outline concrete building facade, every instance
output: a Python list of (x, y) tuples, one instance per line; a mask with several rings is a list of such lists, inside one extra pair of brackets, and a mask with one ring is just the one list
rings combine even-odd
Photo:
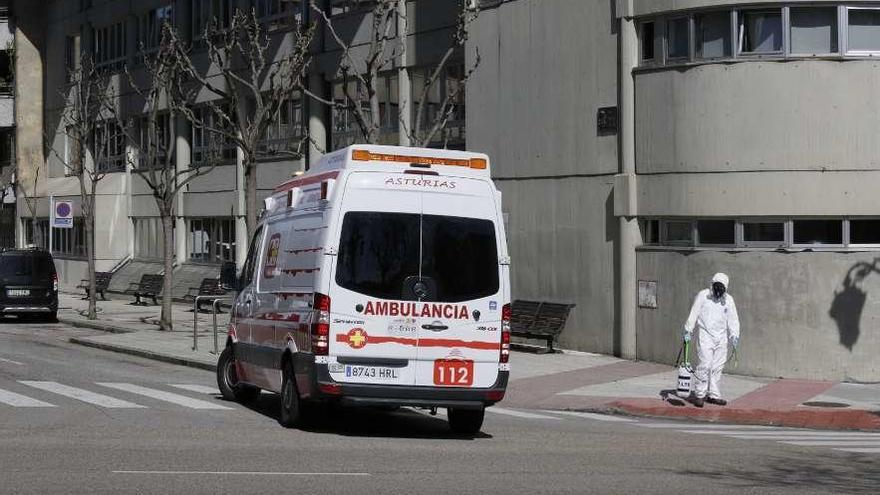
[[(560, 342), (564, 347), (669, 363), (677, 354), (682, 326), (694, 296), (717, 270), (729, 273), (744, 329), (737, 371), (757, 375), (877, 381), (880, 369), (872, 354), (880, 342), (880, 304), (873, 300), (880, 283), (880, 209), (873, 197), (873, 179), (880, 174), (876, 88), (880, 73), (880, 1), (654, 0), (480, 0), (472, 3), (481, 10), (463, 50), (457, 51), (448, 84), (479, 61), (447, 132), (432, 145), (482, 150), (492, 156), (495, 179), (504, 196), (515, 298), (576, 303)], [(43, 27), (29, 15), (30, 27), (16, 24), (17, 84), (44, 88), (17, 101), (16, 121), (18, 169), (23, 170), (26, 155), (41, 156), (49, 177), (38, 195), (46, 212), (49, 195), (77, 200), (74, 182), (50, 152), (60, 148), (55, 87), (62, 85), (71, 47), (89, 48), (95, 39), (118, 46), (103, 63), (136, 65), (138, 45), (150, 20), (170, 15), (184, 34), (191, 38), (206, 17), (223, 8), (257, 8), (273, 27), (273, 42), (282, 51), (291, 32), (284, 19), (310, 15), (301, 2), (263, 0), (144, 2), (53, 0), (41, 11)], [(242, 260), (244, 244), (240, 157), (231, 148), (228, 162), (181, 193), (176, 232), (178, 270), (216, 274), (218, 260)], [(100, 184), (99, 269), (141, 270), (155, 260), (158, 224), (152, 197), (126, 166), (119, 167)], [(381, 141), (407, 142), (394, 115), (411, 103), (425, 74), (443, 53), (455, 23), (454, 2), (439, 0), (406, 1), (406, 51), (383, 75)], [(291, 104), (274, 140), (283, 143), (307, 134), (315, 140), (303, 160), (266, 159), (258, 168), (262, 194), (324, 152), (357, 140), (349, 116), (305, 99)], [(326, 30), (315, 41), (315, 69), (308, 78), (311, 91), (338, 99), (342, 87), (335, 79), (340, 53)], [(335, 24), (353, 45), (367, 44), (369, 20), (358, 2), (326, 2)], [(180, 166), (197, 159), (206, 142), (183, 123), (175, 127)], [(64, 284), (77, 283), (86, 264), (73, 253), (58, 253)], [(28, 242), (27, 228), (19, 221), (19, 242)], [(44, 127), (50, 138), (45, 144), (36, 132)]]

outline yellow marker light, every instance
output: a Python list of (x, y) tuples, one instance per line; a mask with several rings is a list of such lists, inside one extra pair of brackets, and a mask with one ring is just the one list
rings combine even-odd
[(470, 159), (470, 168), (474, 169), (485, 170), (487, 167), (487, 162), (485, 159), (481, 158), (472, 158), (474, 159)]

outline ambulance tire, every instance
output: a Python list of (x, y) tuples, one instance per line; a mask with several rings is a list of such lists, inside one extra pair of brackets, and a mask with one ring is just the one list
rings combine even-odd
[(232, 347), (228, 346), (222, 352), (219, 358), (217, 368), (217, 379), (218, 387), (224, 399), (230, 401), (236, 401), (242, 403), (253, 402), (260, 394), (260, 389), (255, 387), (244, 384), (238, 382), (238, 375), (235, 366), (235, 361)]
[(456, 434), (469, 435), (475, 435), (480, 431), (484, 418), (485, 408), (473, 409), (467, 409), (451, 408), (447, 410), (450, 429)]
[(300, 426), (303, 420), (303, 406), (297, 389), (292, 362), (289, 360), (284, 363), (282, 377), (282, 384), (280, 397), (281, 407), (279, 422), (284, 428), (294, 428)]

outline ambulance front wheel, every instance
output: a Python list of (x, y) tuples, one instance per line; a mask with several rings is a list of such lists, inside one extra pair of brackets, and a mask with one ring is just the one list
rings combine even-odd
[(450, 428), (454, 433), (461, 434), (472, 435), (476, 434), (480, 431), (484, 418), (485, 408), (473, 409), (468, 409), (450, 408), (448, 411), (448, 419)]
[(235, 364), (235, 360), (232, 346), (227, 346), (222, 352), (218, 360), (217, 369), (217, 379), (218, 387), (224, 399), (231, 401), (248, 402), (255, 400), (260, 395), (260, 389), (241, 383), (240, 383), (237, 370)]
[(296, 385), (292, 362), (288, 360), (284, 364), (282, 372), (281, 403), (281, 409), (279, 421), (281, 425), (287, 428), (293, 428), (300, 425), (302, 418), (302, 405)]

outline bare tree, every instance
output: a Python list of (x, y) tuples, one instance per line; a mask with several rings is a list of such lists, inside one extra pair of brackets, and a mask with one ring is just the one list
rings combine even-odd
[[(218, 76), (202, 73), (189, 61), (188, 75), (218, 98), (207, 103), (212, 119), (202, 119), (190, 108), (181, 109), (191, 122), (199, 122), (207, 131), (221, 136), (227, 141), (235, 144), (242, 154), (245, 188), (246, 220), (248, 235), (252, 235), (257, 221), (257, 164), (260, 144), (271, 122), (277, 118), (284, 103), (300, 97), (303, 86), (303, 80), (309, 61), (308, 51), (314, 29), (298, 27), (294, 31), (292, 45), (282, 54), (273, 60), (273, 55), (270, 51), (270, 40), (255, 11), (246, 12), (236, 9), (227, 27), (222, 27), (216, 18), (207, 24), (204, 37), (211, 63)], [(307, 137), (298, 143), (290, 156), (299, 156)]]
[[(173, 331), (172, 308), (172, 294), (174, 247), (173, 233), (176, 204), (179, 193), (189, 182), (208, 173), (215, 168), (220, 155), (208, 153), (213, 158), (178, 168), (176, 162), (176, 152), (177, 117), (185, 115), (187, 109), (195, 99), (198, 88), (187, 75), (189, 65), (188, 48), (181, 40), (173, 24), (166, 22), (161, 27), (161, 39), (155, 53), (145, 57), (144, 62), (145, 84), (139, 85), (135, 77), (128, 73), (131, 87), (143, 100), (144, 113), (137, 125), (133, 123), (124, 128), (128, 139), (138, 151), (137, 155), (129, 154), (129, 161), (133, 172), (143, 180), (151, 191), (158, 210), (163, 232), (163, 296), (159, 325), (161, 330)], [(203, 125), (200, 120), (193, 120), (193, 126)]]
[[(310, 97), (338, 111), (349, 113), (366, 143), (379, 143), (381, 130), (380, 95), (381, 74), (393, 68), (394, 60), (407, 52), (406, 35), (399, 28), (406, 30), (405, 8), (399, 3), (405, 0), (374, 0), (366, 16), (371, 20), (369, 44), (358, 46), (344, 38), (325, 11), (314, 0), (310, 0), (310, 7), (319, 17), (340, 51), (338, 67), (335, 77), (341, 84), (344, 100), (332, 100), (308, 91)], [(400, 102), (398, 119), (401, 132), (407, 134), (413, 146), (426, 146), (444, 131), (457, 110), (467, 82), (480, 64), (480, 55), (477, 49), (473, 64), (457, 77), (452, 87), (441, 91), (441, 79), (445, 78), (454, 60), (461, 55), (466, 45), (470, 26), (477, 18), (479, 10), (468, 0), (459, 0), (455, 27), (448, 47), (435, 65), (428, 72), (416, 103), (416, 115), (411, 125), (409, 117), (403, 114), (409, 102)], [(437, 103), (430, 100), (435, 93), (439, 95)]]
[(68, 153), (60, 153), (53, 147), (50, 151), (68, 168), (69, 174), (77, 177), (80, 188), (80, 195), (88, 269), (89, 299), (87, 318), (97, 319), (95, 280), (95, 212), (97, 187), (108, 171), (124, 164), (124, 159), (118, 155), (124, 144), (126, 123), (116, 118), (119, 101), (118, 95), (112, 90), (108, 74), (96, 66), (91, 58), (84, 56), (78, 68), (71, 71), (68, 81), (60, 90), (65, 106), (61, 113), (60, 127), (67, 140)]

